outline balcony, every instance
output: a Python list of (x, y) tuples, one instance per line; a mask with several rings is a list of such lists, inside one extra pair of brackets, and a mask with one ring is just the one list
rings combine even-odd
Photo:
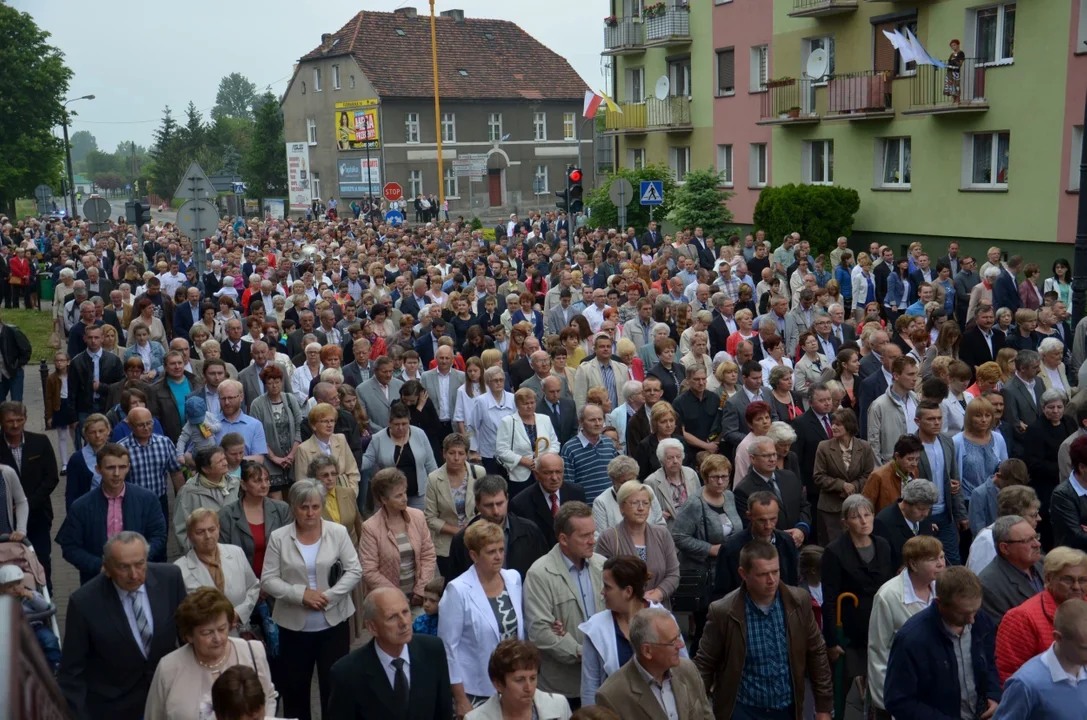
[(874, 71), (835, 74), (827, 83), (827, 93), (828, 101), (827, 112), (823, 119), (827, 121), (840, 120), (852, 121), (890, 119), (895, 115), (891, 100), (892, 81), (888, 73)]
[(990, 108), (985, 93), (985, 66), (977, 58), (966, 58), (956, 77), (950, 69), (944, 69), (929, 65), (920, 65), (910, 82), (911, 95), (909, 108), (903, 111), (903, 115), (945, 115), (984, 112)]
[(662, 101), (650, 96), (642, 103), (621, 104), (622, 113), (608, 110), (605, 119), (605, 134), (641, 134), (649, 132), (686, 132), (692, 130), (691, 97), (669, 97)]
[(787, 14), (791, 17), (798, 18), (827, 17), (856, 11), (858, 7), (858, 0), (793, 0), (793, 10)]
[(768, 82), (766, 86), (767, 90), (761, 97), (760, 120), (755, 124), (762, 125), (790, 125), (819, 123), (820, 118), (815, 109), (815, 85), (811, 79), (804, 78), (799, 80), (788, 78)]
[(644, 21), (645, 43), (646, 47), (664, 47), (674, 45), (689, 44), (691, 40), (690, 25), (690, 13), (687, 4), (674, 0), (668, 0), (668, 2), (659, 2), (653, 5), (647, 5), (644, 10)]
[(631, 18), (617, 20), (615, 26), (605, 25), (604, 31), (605, 37), (605, 49), (603, 54), (612, 56), (621, 55), (635, 54), (644, 52), (644, 25), (640, 22), (634, 22)]

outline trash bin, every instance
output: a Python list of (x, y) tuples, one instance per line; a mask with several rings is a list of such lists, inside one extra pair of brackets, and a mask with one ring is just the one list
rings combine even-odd
[(54, 298), (54, 282), (50, 273), (39, 273), (40, 288), (39, 297), (42, 301), (47, 300), (52, 301)]

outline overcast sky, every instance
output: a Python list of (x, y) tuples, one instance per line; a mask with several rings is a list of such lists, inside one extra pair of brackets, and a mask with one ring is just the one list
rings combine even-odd
[[(71, 108), (79, 113), (69, 131), (88, 130), (96, 137), (99, 149), (112, 152), (120, 141), (132, 140), (149, 147), (164, 106), (169, 105), (178, 119), (191, 99), (208, 118), (221, 77), (235, 71), (244, 74), (262, 91), (269, 87), (277, 96), (285, 90), (294, 62), (319, 44), (322, 32), (336, 32), (360, 9), (387, 11), (403, 6), (415, 6), (420, 13), (429, 12), (429, 0), (264, 0), (260, 3), (231, 0), (188, 0), (179, 4), (148, 2), (144, 0), (104, 0), (98, 3), (73, 0), (7, 0), (8, 4), (31, 14), (40, 26), (52, 33), (51, 42), (65, 53), (67, 63), (74, 73), (67, 97), (95, 94), (96, 100), (74, 102)], [(601, 10), (585, 12), (585, 0), (552, 0), (543, 3), (520, 0), (436, 0), (436, 11), (459, 8), (468, 16), (510, 20), (568, 60), (591, 88), (604, 89), (601, 59), (605, 3), (599, 0), (590, 3)]]

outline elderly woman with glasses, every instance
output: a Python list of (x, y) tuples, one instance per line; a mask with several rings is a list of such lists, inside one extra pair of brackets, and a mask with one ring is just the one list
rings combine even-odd
[[(639, 473), (638, 462), (626, 455), (621, 455), (612, 459), (607, 466), (607, 472), (612, 484), (612, 488), (601, 493), (593, 502), (593, 516), (595, 527), (595, 537), (597, 540), (602, 532), (620, 523), (623, 519), (618, 500), (618, 491), (627, 481), (637, 481)], [(656, 525), (666, 525), (661, 506), (653, 493), (648, 523)]]
[(697, 472), (683, 464), (685, 451), (683, 444), (678, 440), (669, 438), (658, 442), (656, 453), (661, 467), (646, 478), (644, 482), (653, 492), (662, 509), (668, 528), (672, 528), (674, 521), (682, 507), (700, 491), (700, 483)]
[(652, 576), (645, 595), (646, 599), (670, 607), (671, 595), (679, 585), (679, 565), (674, 542), (668, 528), (650, 524), (648, 520), (653, 501), (653, 492), (648, 486), (636, 481), (629, 481), (619, 488), (617, 499), (623, 520), (613, 527), (601, 532), (596, 545), (596, 551), (606, 558), (622, 555), (636, 556), (647, 564)]
[(238, 629), (246, 629), (260, 593), (259, 581), (241, 548), (220, 542), (220, 522), (218, 512), (210, 508), (195, 509), (189, 516), (186, 525), (187, 536), (191, 549), (174, 563), (181, 569), (186, 589), (191, 593), (199, 587), (214, 587), (229, 599), (234, 608), (231, 620), (235, 636)]

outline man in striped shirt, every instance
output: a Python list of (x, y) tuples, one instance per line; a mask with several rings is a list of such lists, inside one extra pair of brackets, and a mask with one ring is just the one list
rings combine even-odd
[(610, 438), (603, 436), (604, 422), (604, 412), (601, 406), (593, 404), (585, 404), (579, 411), (580, 431), (563, 445), (560, 454), (564, 462), (564, 481), (578, 484), (585, 492), (585, 502), (591, 505), (597, 496), (611, 487), (611, 481), (607, 473), (607, 467), (610, 460), (618, 456), (618, 450)]

